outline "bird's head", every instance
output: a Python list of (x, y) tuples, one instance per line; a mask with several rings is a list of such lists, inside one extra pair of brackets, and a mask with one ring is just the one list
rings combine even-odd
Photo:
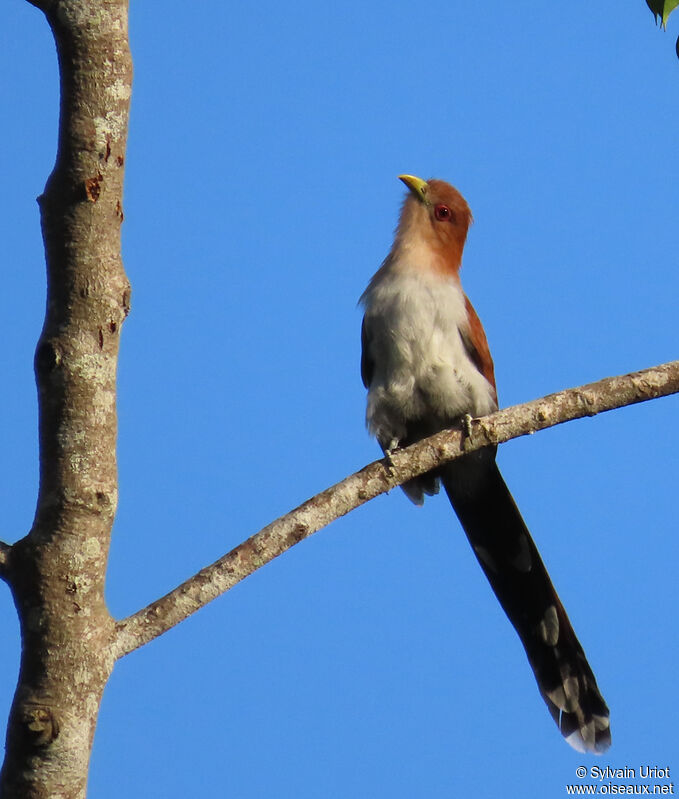
[(400, 175), (399, 179), (406, 185), (409, 191), (403, 205), (396, 236), (396, 243), (398, 247), (423, 246), (429, 247), (435, 255), (435, 261), (443, 271), (457, 273), (461, 264), (462, 254), (468, 230), (472, 221), (472, 214), (464, 198), (454, 187), (442, 180), (432, 179), (426, 181), (411, 175)]

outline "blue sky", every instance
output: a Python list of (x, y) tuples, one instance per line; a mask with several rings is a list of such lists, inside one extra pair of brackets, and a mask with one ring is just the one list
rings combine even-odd
[[(124, 327), (119, 373), (120, 507), (114, 530), (107, 595), (112, 613), (124, 617), (163, 593), (281, 514), (379, 455), (364, 429), (364, 391), (359, 378), (359, 295), (388, 250), (404, 188), (395, 177), (402, 172), (445, 178), (461, 189), (475, 214), (461, 278), (488, 331), (502, 405), (677, 358), (678, 85), (674, 18), (663, 36), (642, 0), (607, 10), (591, 4), (343, 3), (341, 9), (318, 3), (199, 4), (187, 17), (185, 4), (132, 3), (131, 32), (135, 74), (125, 193), (124, 259), (133, 288), (133, 310)], [(169, 634), (119, 663), (105, 694), (92, 758), (91, 796), (374, 797), (563, 796), (578, 766), (679, 768), (677, 740), (677, 466), (679, 398), (673, 397), (560, 427), (501, 447), (498, 462), (532, 531), (610, 707), (614, 747), (602, 758), (583, 757), (563, 743), (541, 701), (521, 646), (494, 598), (445, 499), (438, 497), (417, 510), (398, 492), (382, 497), (299, 545)], [(13, 542), (31, 527), (37, 484), (36, 406), (32, 358), (44, 311), (44, 266), (36, 201), (55, 158), (58, 82), (53, 44), (45, 20), (30, 4), (12, 0), (2, 9), (2, 185), (0, 215), (4, 252), (2, 335), (1, 536)], [(7, 718), (20, 653), (10, 591), (0, 586), (0, 718)]]

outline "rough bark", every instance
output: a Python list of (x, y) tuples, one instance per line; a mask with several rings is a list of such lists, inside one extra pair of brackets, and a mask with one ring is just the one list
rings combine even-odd
[(62, 83), (57, 160), (39, 202), (46, 255), (48, 292), (45, 323), (36, 348), (35, 369), (39, 402), (40, 484), (35, 521), (28, 535), (3, 554), (3, 576), (10, 586), (19, 615), (22, 639), (20, 675), (9, 719), (5, 762), (0, 777), (2, 799), (56, 796), (72, 798), (85, 796), (89, 756), (101, 694), (114, 662), (111, 646), (115, 627), (104, 602), (104, 585), (110, 533), (117, 501), (115, 378), (120, 329), (129, 307), (130, 291), (120, 257), (123, 170), (132, 72), (127, 36), (127, 4), (125, 0), (55, 0), (33, 3), (44, 11), (56, 41)]

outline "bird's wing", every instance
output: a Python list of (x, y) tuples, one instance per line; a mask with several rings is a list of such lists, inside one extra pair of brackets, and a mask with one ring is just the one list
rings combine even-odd
[(365, 387), (369, 388), (374, 372), (374, 363), (369, 350), (368, 334), (366, 328), (366, 320), (364, 315), (361, 330), (361, 373), (362, 381)]
[(468, 320), (468, 328), (460, 331), (462, 340), (470, 358), (477, 368), (496, 390), (494, 366), (484, 330), (479, 318), (469, 299), (465, 294), (465, 302)]

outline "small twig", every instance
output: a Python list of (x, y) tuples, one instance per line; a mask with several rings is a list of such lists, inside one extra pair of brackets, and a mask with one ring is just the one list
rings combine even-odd
[(4, 579), (6, 575), (6, 571), (8, 563), (11, 547), (3, 541), (0, 541), (0, 579)]
[(637, 372), (562, 391), (530, 402), (505, 409), (473, 422), (473, 439), (457, 430), (447, 430), (402, 450), (391, 453), (391, 468), (386, 468), (384, 460), (376, 461), (309, 500), (265, 528), (152, 604), (118, 623), (114, 654), (121, 657), (149, 642), (180, 622), (256, 570), (313, 533), (378, 495), (441, 464), (483, 447), (500, 443), (572, 420), (679, 392), (679, 360)]

